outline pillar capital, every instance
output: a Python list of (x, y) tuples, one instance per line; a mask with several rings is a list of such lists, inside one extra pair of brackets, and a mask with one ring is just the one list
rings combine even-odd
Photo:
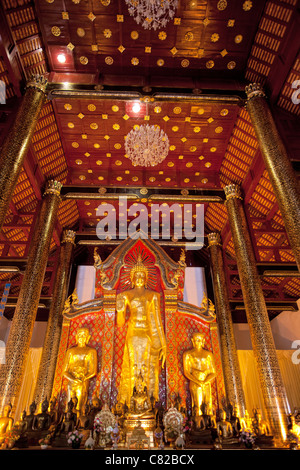
[(220, 234), (216, 232), (211, 232), (213, 233), (208, 234), (208, 239), (209, 247), (212, 246), (222, 246), (221, 238)]
[(55, 180), (50, 180), (48, 181), (47, 181), (44, 193), (44, 195), (50, 194), (54, 194), (55, 195), (60, 196), (61, 189), (63, 184)]
[(228, 184), (224, 189), (224, 191), (226, 196), (226, 200), (233, 199), (233, 198), (242, 199), (240, 186), (237, 184)]
[(247, 96), (247, 99), (248, 101), (256, 97), (266, 97), (266, 95), (262, 86), (260, 83), (251, 83), (245, 87), (245, 91)]
[(76, 232), (71, 230), (65, 229), (67, 230), (64, 230), (62, 235), (62, 239), (61, 243), (70, 243), (74, 245), (75, 245), (75, 240)]
[(42, 92), (45, 94), (48, 81), (47, 78), (42, 75), (37, 74), (33, 74), (26, 84), (26, 89), (31, 88), (33, 88)]

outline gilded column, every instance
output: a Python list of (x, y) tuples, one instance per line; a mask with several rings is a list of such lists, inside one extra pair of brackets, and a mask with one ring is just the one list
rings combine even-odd
[(116, 290), (105, 290), (103, 297), (104, 322), (103, 329), (103, 338), (102, 361), (100, 384), (100, 396), (102, 400), (107, 402), (110, 407), (111, 405), (112, 376), (113, 370), (114, 346), (114, 340), (113, 342), (115, 327), (116, 297)]
[(285, 389), (283, 384), (266, 305), (256, 265), (255, 257), (248, 229), (239, 186), (232, 184), (225, 187), (227, 212), (234, 244), (237, 264), (243, 295), (245, 308), (248, 322), (254, 355), (256, 362), (260, 383), (268, 419), (275, 438), (285, 442), (287, 431), (287, 401)]
[(218, 233), (209, 233), (208, 238), (213, 278), (213, 282), (217, 321), (221, 347), (222, 364), (224, 379), (227, 401), (233, 406), (237, 408), (238, 416), (243, 417), (246, 409), (241, 376), (237, 353), (230, 307), (226, 282), (222, 252), (221, 238)]
[(45, 273), (50, 245), (60, 201), (60, 197), (61, 183), (54, 181), (49, 181), (46, 188), (30, 246), (27, 264), (22, 283), (6, 346), (6, 362), (1, 366), (0, 373), (0, 395), (1, 399), (0, 406), (2, 410), (5, 404), (10, 402), (14, 410), (18, 398), (23, 377), (24, 369), (29, 350), (31, 338)]
[(24, 159), (28, 151), (39, 115), (45, 100), (47, 81), (43, 76), (35, 75), (27, 84), (25, 94), (12, 126), (2, 146), (0, 157), (0, 185), (1, 189), (0, 198), (0, 229), (2, 227), (9, 205), (11, 199), (21, 171)]
[(298, 268), (300, 271), (300, 195), (299, 186), (286, 149), (280, 136), (269, 107), (263, 90), (260, 84), (253, 83), (246, 87), (247, 99), (247, 107), (259, 144), (264, 161), (282, 216), (291, 247), (293, 251)]
[(59, 259), (58, 268), (56, 273), (52, 299), (47, 326), (43, 348), (36, 384), (34, 395), (34, 400), (37, 404), (41, 404), (46, 397), (50, 399), (51, 397), (56, 365), (60, 342), (63, 319), (62, 313), (65, 301), (67, 297), (69, 278), (73, 248), (75, 244), (75, 232), (71, 230), (64, 230), (62, 238)]

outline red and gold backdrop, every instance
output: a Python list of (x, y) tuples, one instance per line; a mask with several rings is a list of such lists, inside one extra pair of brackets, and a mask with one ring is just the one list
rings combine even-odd
[[(97, 349), (98, 357), (98, 374), (90, 381), (89, 399), (95, 396), (107, 400), (110, 406), (114, 405), (117, 401), (118, 387), (120, 382), (123, 353), (126, 335), (126, 326), (121, 328), (116, 326), (115, 319), (115, 301), (117, 293), (130, 287), (130, 267), (135, 264), (139, 254), (148, 268), (148, 287), (160, 293), (161, 297), (161, 312), (167, 343), (167, 358), (165, 368), (161, 370), (160, 379), (160, 400), (165, 408), (170, 405), (170, 397), (174, 394), (179, 394), (182, 400), (182, 407), (186, 404), (188, 411), (191, 407), (191, 403), (188, 380), (184, 377), (182, 357), (184, 351), (192, 348), (191, 338), (194, 332), (199, 331), (205, 334), (205, 349), (212, 351), (214, 355), (217, 368), (217, 376), (212, 385), (214, 410), (218, 410), (220, 401), (224, 395), (224, 388), (219, 345), (216, 324), (215, 320), (206, 320), (197, 314), (190, 313), (186, 314), (178, 310), (178, 301), (183, 301), (184, 279), (184, 269), (174, 262), (151, 240), (128, 240), (115, 249), (106, 261), (96, 268), (96, 279), (95, 302), (102, 300), (101, 306), (90, 311), (91, 303), (78, 305), (72, 314), (70, 312), (63, 325), (60, 348), (58, 356), (56, 372), (52, 394), (57, 397), (60, 404), (65, 405), (67, 381), (63, 377), (63, 364), (66, 350), (76, 344), (75, 337), (78, 328), (84, 326), (89, 328), (91, 335), (89, 345)], [(175, 286), (171, 281), (176, 271), (180, 274)], [(103, 271), (106, 281), (103, 285)]]

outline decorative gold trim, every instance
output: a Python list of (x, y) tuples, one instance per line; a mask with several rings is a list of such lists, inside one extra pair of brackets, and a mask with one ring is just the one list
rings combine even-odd
[(222, 246), (221, 238), (220, 234), (216, 232), (211, 232), (213, 233), (208, 234), (208, 239), (209, 245), (208, 247), (217, 245), (218, 246)]
[(252, 83), (245, 87), (245, 91), (247, 95), (247, 99), (248, 101), (256, 97), (266, 97), (266, 95), (261, 84), (259, 83)]
[(211, 196), (199, 195), (201, 196), (194, 195), (196, 196), (190, 195), (170, 195), (154, 194), (149, 197), (149, 201), (165, 201), (163, 202), (170, 201), (189, 202), (195, 201), (196, 202), (206, 203), (210, 202), (215, 203), (223, 203), (222, 197), (218, 196)]
[[(105, 270), (113, 266), (113, 275), (110, 281), (105, 284), (105, 288), (109, 290), (113, 289), (116, 282), (119, 277), (121, 267), (123, 266), (125, 256), (130, 248), (140, 239), (140, 233), (138, 233), (133, 237), (117, 243), (118, 245), (115, 250), (111, 253), (101, 265), (102, 269)], [(177, 287), (170, 278), (169, 273), (172, 271), (176, 271), (180, 265), (172, 260), (160, 247), (154, 240), (144, 237), (143, 242), (153, 254), (156, 260), (156, 265), (160, 268), (163, 282), (167, 289), (176, 289)], [(88, 244), (100, 245), (100, 240), (97, 242)], [(86, 244), (86, 241), (82, 242)]]
[(242, 200), (241, 191), (240, 186), (236, 184), (230, 184), (224, 188), (224, 191), (226, 196), (226, 200), (232, 199), (235, 198)]
[(300, 273), (299, 271), (279, 270), (265, 270), (264, 272), (263, 270), (262, 276), (271, 277), (292, 277), (290, 278), (300, 277)]
[(205, 321), (210, 323), (215, 321), (216, 319), (215, 309), (213, 304), (210, 300), (205, 297), (202, 302), (201, 307), (198, 307), (192, 304), (186, 303), (188, 302), (178, 301), (177, 310), (178, 312), (183, 314), (187, 316), (195, 316)]
[(30, 79), (27, 83), (26, 85), (26, 89), (31, 88), (33, 88), (39, 90), (44, 93), (46, 93), (47, 84), (48, 82), (47, 78), (42, 75), (37, 74), (33, 74)]
[[(109, 99), (127, 100), (131, 99), (142, 99), (142, 95), (135, 92), (126, 92), (95, 90), (75, 90), (70, 89), (68, 90), (56, 88), (49, 91), (48, 96), (49, 99), (53, 99), (58, 97), (69, 98)], [(218, 103), (238, 105), (243, 104), (244, 100), (238, 96), (222, 95), (224, 96), (212, 95), (198, 95), (163, 93), (155, 93), (152, 98), (156, 101), (166, 101), (197, 102), (198, 104), (203, 103), (209, 104), (210, 103)]]
[(126, 197), (128, 201), (129, 200), (134, 200), (139, 199), (139, 196), (134, 194), (118, 193), (111, 194), (105, 193), (101, 191), (101, 193), (68, 193), (63, 196), (63, 199), (76, 199), (80, 200), (85, 199), (94, 199), (117, 200), (122, 197)]
[(75, 245), (75, 240), (76, 232), (71, 230), (64, 230), (63, 232), (62, 239), (61, 243), (73, 243), (71, 244)]
[(46, 187), (44, 193), (44, 195), (50, 194), (54, 194), (55, 195), (60, 196), (60, 192), (63, 184), (55, 180), (49, 180), (48, 182), (47, 180)]
[(102, 298), (95, 299), (79, 304), (80, 303), (70, 304), (66, 303), (63, 311), (63, 315), (64, 319), (69, 320), (77, 317), (83, 314), (86, 314), (99, 311), (103, 308), (103, 298), (101, 297)]

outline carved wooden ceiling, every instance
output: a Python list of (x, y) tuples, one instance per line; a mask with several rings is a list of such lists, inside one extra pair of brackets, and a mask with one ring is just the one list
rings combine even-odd
[[(3, 0), (1, 8), (0, 77), (6, 84), (6, 104), (0, 107), (0, 141), (2, 141), (24, 90), (24, 83), (32, 73), (48, 74), (51, 93), (43, 108), (26, 161), (15, 191), (0, 238), (1, 266), (16, 266), (23, 272), (36, 213), (42, 197), (42, 189), (46, 179), (55, 178), (62, 182), (64, 195), (53, 237), (41, 300), (47, 307), (50, 303), (61, 233), (64, 228), (76, 229), (79, 243), (75, 252), (75, 265), (82, 261), (92, 263), (92, 248), (83, 244), (85, 240), (95, 238), (96, 212), (99, 200), (65, 197), (76, 192), (97, 192), (101, 186), (109, 191), (134, 191), (140, 197), (140, 188), (147, 188), (149, 194), (180, 194), (183, 189), (194, 195), (223, 196), (223, 187), (230, 182), (240, 183), (245, 196), (245, 207), (263, 287), (271, 319), (283, 308), (294, 308), (300, 292), (300, 279), (295, 273), (295, 263), (272, 188), (262, 161), (254, 131), (243, 103), (245, 83), (259, 80), (264, 86), (295, 170), (299, 172), (299, 105), (292, 100), (296, 81), (300, 79), (299, 38), (299, 2), (292, 0), (245, 1), (241, 0), (218, 1), (180, 0), (174, 19), (160, 30), (145, 30), (129, 15), (125, 0)], [(133, 166), (125, 153), (124, 138), (133, 127), (142, 124), (159, 125), (168, 135), (170, 143), (169, 153), (164, 163), (150, 169)], [(233, 246), (225, 207), (222, 201), (205, 203), (205, 234), (216, 230), (221, 233), (225, 250), (225, 262), (234, 320), (241, 321), (243, 305)], [(10, 299), (14, 304), (23, 275), (1, 272), (0, 296), (6, 279), (12, 279)], [(191, 265), (208, 265), (208, 253), (205, 248), (187, 259)], [(227, 95), (226, 101), (202, 99), (206, 96), (221, 97)], [(178, 259), (178, 250), (166, 246), (173, 258)], [(102, 249), (103, 258), (114, 248), (108, 245)], [(47, 308), (39, 308), (40, 318), (47, 318)], [(136, 114), (131, 107), (139, 101), (140, 111)], [(14, 307), (6, 309), (6, 316), (11, 317)], [(105, 92), (113, 94), (112, 99), (100, 95)], [(65, 63), (59, 63), (59, 56), (65, 55)], [(273, 276), (266, 272), (269, 268), (275, 272)]]

